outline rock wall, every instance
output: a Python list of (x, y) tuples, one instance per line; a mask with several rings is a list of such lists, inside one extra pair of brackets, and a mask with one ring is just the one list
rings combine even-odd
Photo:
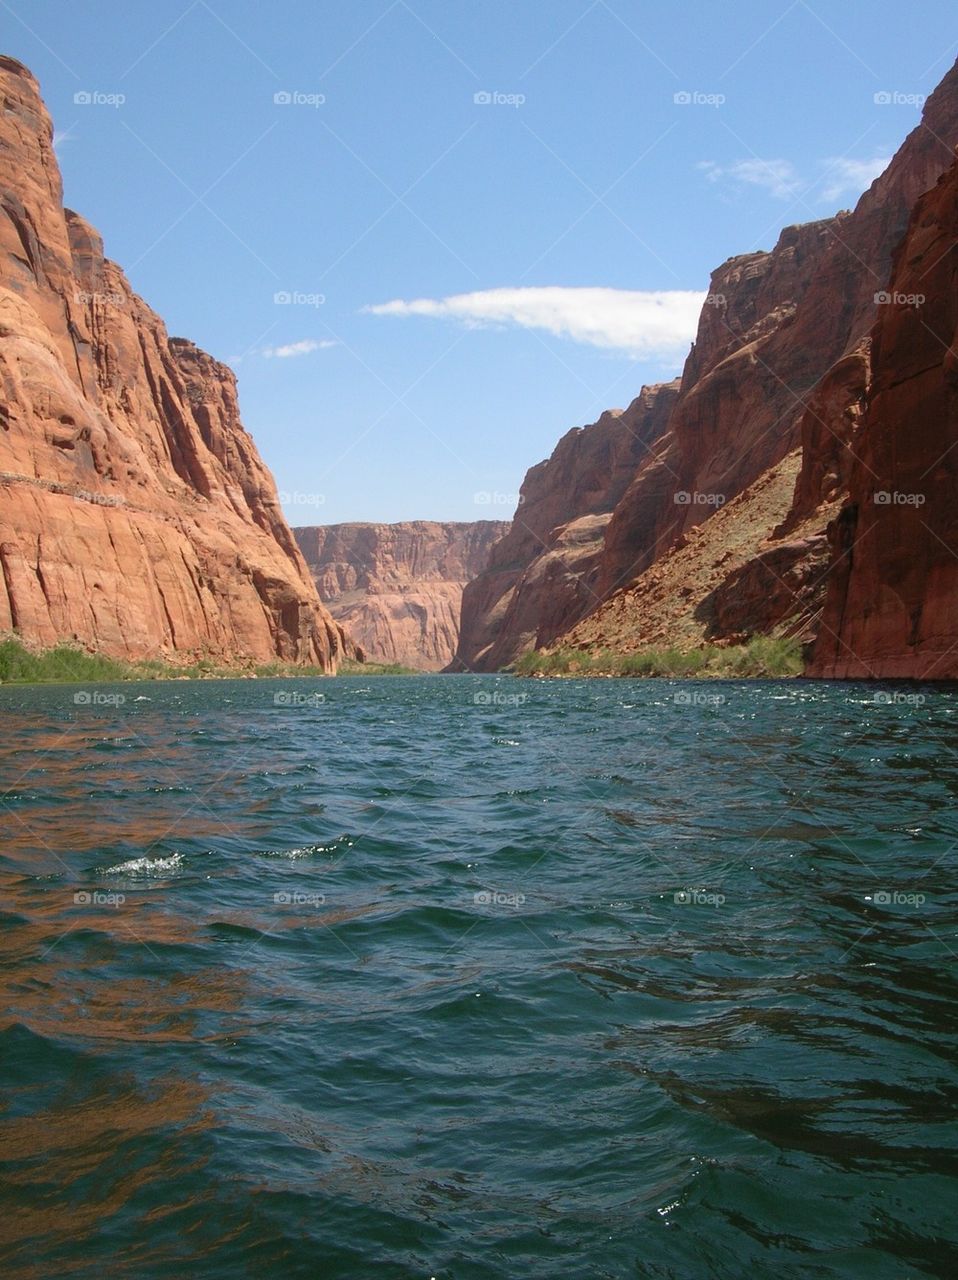
[(484, 572), (469, 585), (463, 597), (460, 641), (452, 670), (493, 671), (510, 662), (527, 648), (544, 646), (600, 602), (595, 583), (606, 528), (612, 512), (639, 468), (655, 464), (679, 385), (675, 382), (645, 388), (626, 410), (606, 411), (595, 424), (571, 430), (562, 438), (550, 458), (529, 470), (521, 487), (518, 507), (506, 537), (496, 544)]
[(332, 612), (374, 661), (400, 664), (422, 670), (441, 670), (452, 660), (458, 643), (461, 602), (464, 588), (484, 567), (492, 547), (510, 529), (507, 521), (443, 522), (420, 521), (390, 524), (353, 523), (293, 529), (320, 594)]
[[(848, 494), (856, 440), (871, 385), (871, 327), (886, 322), (893, 257), (918, 199), (951, 164), (958, 137), (958, 66), (954, 67), (926, 103), (921, 122), (851, 213), (785, 230), (773, 251), (732, 258), (715, 272), (667, 427), (652, 458), (639, 467), (611, 516), (597, 557), (588, 561), (588, 583), (599, 600), (576, 625), (544, 641), (527, 625), (524, 646), (552, 644), (632, 650), (655, 643), (735, 640), (769, 629), (790, 632), (811, 643), (820, 625), (828, 575), (825, 530)], [(501, 652), (496, 634), (487, 639), (490, 652)]]
[(897, 252), (888, 292), (892, 300), (881, 307), (871, 337), (871, 381), (860, 429), (852, 440), (848, 500), (829, 527), (832, 561), (826, 605), (809, 674), (828, 677), (881, 677), (958, 678), (958, 159), (917, 204), (907, 234)]
[(52, 146), (52, 126), (33, 75), (16, 60), (0, 56), (0, 632), (14, 631), (29, 643), (45, 646), (67, 641), (126, 658), (210, 656), (225, 661), (280, 659), (317, 663), (330, 670), (351, 644), (323, 607), (279, 506), (273, 480), (240, 420), (234, 374), (185, 339), (169, 337), (160, 318), (133, 292), (119, 267), (104, 257), (101, 238), (82, 218), (63, 207), (61, 179)]

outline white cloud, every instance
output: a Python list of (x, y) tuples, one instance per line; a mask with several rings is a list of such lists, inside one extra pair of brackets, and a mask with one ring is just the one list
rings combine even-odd
[(260, 354), (267, 358), (290, 358), (308, 354), (317, 350), (330, 348), (338, 345), (335, 341), (306, 339), (292, 343), (275, 347), (266, 347), (261, 349)]
[(456, 320), (470, 327), (507, 326), (544, 331), (590, 346), (627, 352), (636, 357), (669, 357), (682, 353), (694, 337), (705, 293), (694, 291), (631, 291), (600, 287), (553, 287), (501, 288), (434, 299), (396, 300), (363, 308), (364, 312), (382, 316), (425, 316)]
[(829, 158), (825, 162), (828, 167), (824, 180), (826, 184), (822, 192), (822, 199), (826, 201), (834, 201), (849, 192), (857, 196), (867, 189), (871, 184), (887, 167), (892, 156), (878, 156), (864, 160), (858, 160), (845, 157)]
[(704, 172), (710, 181), (717, 182), (724, 179), (738, 185), (752, 185), (766, 190), (775, 199), (786, 199), (796, 194), (801, 188), (802, 182), (791, 162), (783, 159), (764, 160), (756, 158), (736, 161), (725, 167), (711, 161), (700, 162), (697, 167)]
[[(722, 165), (712, 161), (702, 161), (696, 166), (712, 182), (735, 187), (754, 186), (766, 190), (773, 198), (785, 200), (801, 194), (805, 181), (790, 161), (779, 159), (766, 160), (746, 159)], [(833, 202), (847, 193), (860, 194), (881, 174), (890, 162), (891, 156), (876, 156), (868, 159), (855, 159), (847, 157), (830, 157), (821, 162), (824, 171), (820, 180), (821, 191), (818, 200)]]
[(54, 130), (52, 145), (55, 152), (59, 152), (65, 145), (76, 139), (76, 135), (73, 131), (76, 125), (72, 125), (65, 130)]

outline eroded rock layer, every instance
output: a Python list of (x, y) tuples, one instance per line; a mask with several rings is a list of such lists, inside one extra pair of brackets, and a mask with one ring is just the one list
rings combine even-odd
[(679, 383), (675, 382), (645, 388), (626, 410), (605, 412), (594, 425), (571, 430), (562, 438), (550, 458), (529, 470), (521, 487), (518, 507), (506, 537), (496, 544), (483, 573), (470, 584), (463, 595), (461, 633), (453, 670), (493, 671), (507, 664), (529, 648), (544, 646), (594, 608), (600, 600), (596, 586), (606, 529), (613, 510), (639, 468), (656, 464)]
[[(871, 364), (872, 325), (883, 333), (896, 313), (887, 296), (902, 287), (892, 279), (892, 261), (917, 201), (951, 165), (958, 136), (958, 72), (955, 66), (927, 102), (920, 122), (852, 212), (784, 230), (773, 250), (731, 258), (713, 274), (696, 339), (655, 444), (640, 458), (588, 554), (566, 555), (557, 595), (572, 602), (565, 626), (556, 627), (556, 591), (518, 555), (500, 565), (506, 547), (521, 543), (525, 510), (465, 599), (461, 656), (487, 669), (508, 662), (526, 649), (557, 645), (630, 651), (654, 644), (728, 642), (769, 631), (788, 632), (811, 644), (820, 628), (830, 560), (825, 531), (848, 495), (863, 413), (875, 403)], [(550, 516), (560, 531), (580, 516), (574, 481), (551, 494)]]
[(813, 675), (832, 677), (877, 677), (958, 678), (958, 160), (917, 205), (906, 236), (898, 250), (888, 292), (892, 301), (881, 308), (871, 340), (872, 377), (861, 427), (852, 443), (848, 501), (828, 529), (833, 555), (827, 599), (811, 669)]
[(65, 640), (125, 658), (208, 656), (226, 661), (283, 659), (332, 667), (349, 646), (343, 631), (324, 609), (280, 509), (274, 482), (240, 420), (234, 374), (186, 339), (169, 337), (160, 318), (133, 292), (119, 267), (104, 257), (101, 238), (82, 218), (63, 207), (61, 179), (52, 146), (52, 126), (33, 75), (14, 59), (0, 57), (0, 629), (43, 647)]
[(321, 596), (336, 619), (340, 621), (374, 661), (399, 664), (421, 670), (441, 670), (452, 660), (458, 641), (461, 603), (464, 588), (482, 569), (494, 544), (509, 530), (508, 521), (449, 522), (417, 521), (391, 524), (357, 523), (297, 528), (293, 531)]

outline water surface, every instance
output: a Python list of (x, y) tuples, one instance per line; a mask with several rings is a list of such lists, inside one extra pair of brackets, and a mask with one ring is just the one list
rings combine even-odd
[(948, 689), (785, 682), (533, 681), (467, 676), (0, 688), (0, 751), (3, 1014), (0, 1035), (0, 1272), (6, 1277), (302, 1277), (467, 1280), (653, 1277), (866, 1277), (875, 1280), (954, 1275), (958, 1216), (954, 1130), (958, 698)]

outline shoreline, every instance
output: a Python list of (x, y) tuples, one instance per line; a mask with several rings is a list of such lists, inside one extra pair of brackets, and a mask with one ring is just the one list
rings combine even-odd
[(47, 649), (33, 649), (23, 643), (17, 636), (8, 634), (0, 639), (0, 685), (64, 684), (247, 679), (316, 679), (349, 674), (386, 676), (422, 674), (396, 664), (362, 663), (346, 658), (334, 673), (315, 666), (288, 663), (278, 659), (272, 662), (257, 663), (246, 660), (234, 667), (206, 658), (178, 662), (157, 658), (135, 660), (109, 656), (66, 643)]

